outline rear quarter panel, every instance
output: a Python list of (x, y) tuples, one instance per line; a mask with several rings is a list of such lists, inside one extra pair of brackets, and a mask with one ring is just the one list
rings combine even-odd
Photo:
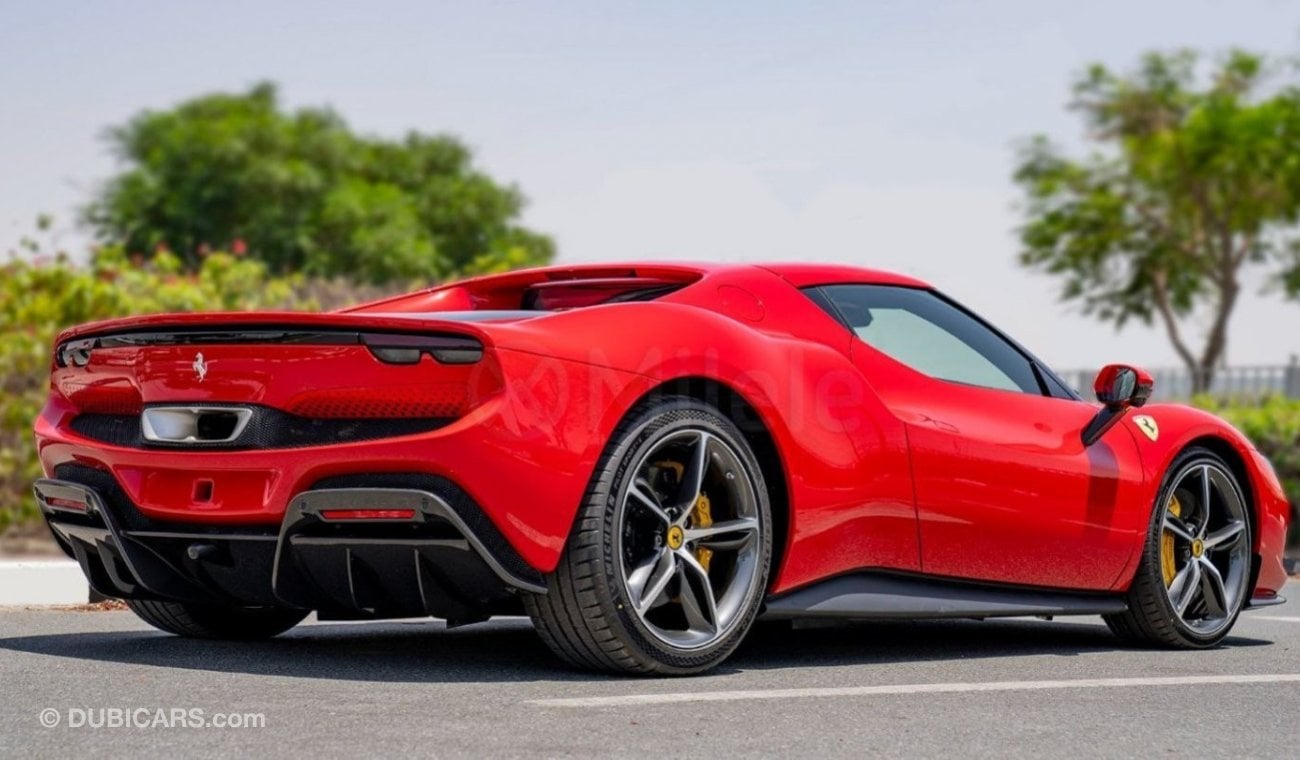
[[(533, 370), (543, 379), (547, 360), (586, 367), (588, 389), (578, 394), (590, 408), (571, 414), (551, 409), (541, 429), (559, 429), (590, 420), (599, 430), (591, 439), (604, 442), (638, 399), (665, 383), (686, 378), (711, 380), (729, 387), (753, 407), (770, 433), (783, 464), (789, 522), (780, 567), (774, 568), (773, 590), (778, 592), (863, 566), (918, 571), (919, 555), (914, 502), (903, 425), (888, 413), (847, 356), (851, 336), (799, 292), (770, 272), (755, 268), (746, 274), (706, 278), (676, 295), (656, 302), (619, 304), (550, 315), (543, 318), (489, 328), (501, 352), (546, 357)], [(519, 391), (540, 398), (572, 395), (539, 388)], [(526, 388), (537, 381), (507, 375), (507, 384)], [(582, 458), (593, 471), (600, 452), (592, 451)]]

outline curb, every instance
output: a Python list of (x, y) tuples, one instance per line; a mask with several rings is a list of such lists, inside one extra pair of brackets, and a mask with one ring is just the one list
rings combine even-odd
[(89, 586), (78, 563), (70, 559), (60, 560), (0, 560), (0, 606), (42, 606), (86, 604), (91, 598)]
[[(69, 559), (56, 560), (0, 560), (0, 607), (21, 606), (46, 606), (77, 605), (102, 601), (92, 592), (78, 563)], [(1300, 573), (1300, 558), (1287, 557), (1284, 562), (1288, 574), (1294, 576)]]

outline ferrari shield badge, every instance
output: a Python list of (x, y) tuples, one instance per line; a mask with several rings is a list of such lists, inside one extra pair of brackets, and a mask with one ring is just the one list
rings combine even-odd
[(1159, 430), (1157, 422), (1150, 416), (1144, 415), (1134, 416), (1134, 422), (1141, 432), (1153, 442), (1157, 440), (1159, 435)]

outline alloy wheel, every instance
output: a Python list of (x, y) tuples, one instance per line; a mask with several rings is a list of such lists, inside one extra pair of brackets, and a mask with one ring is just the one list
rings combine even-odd
[(1181, 621), (1196, 634), (1214, 636), (1230, 625), (1244, 600), (1250, 565), (1249, 534), (1245, 502), (1232, 477), (1217, 464), (1202, 461), (1189, 464), (1180, 474), (1164, 505), (1160, 550), (1161, 568), (1169, 603)]
[(638, 461), (624, 491), (618, 512), (617, 551), (624, 591), (634, 614), (650, 635), (678, 649), (701, 649), (726, 637), (745, 614), (761, 573), (762, 527), (754, 483), (737, 451), (726, 441), (706, 431), (692, 428), (675, 431), (656, 442)]

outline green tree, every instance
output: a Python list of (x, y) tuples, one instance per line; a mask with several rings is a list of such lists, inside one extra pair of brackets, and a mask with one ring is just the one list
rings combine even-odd
[[(1026, 221), (1020, 232), (1022, 265), (1062, 279), (1061, 298), (1081, 304), (1083, 312), (1120, 327), (1133, 319), (1149, 324), (1158, 319), (1178, 355), (1193, 374), (1197, 391), (1207, 388), (1225, 356), (1232, 313), (1242, 295), (1242, 272), (1248, 267), (1258, 267), (1291, 298), (1300, 293), (1300, 240), (1295, 225), (1300, 207), (1300, 90), (1290, 65), (1236, 50), (1211, 65), (1185, 50), (1174, 54), (1148, 54), (1134, 72), (1122, 75), (1095, 64), (1075, 83), (1072, 107), (1083, 115), (1095, 153), (1072, 159), (1042, 136), (1033, 138), (1023, 147), (1015, 177), (1024, 192)], [(1204, 333), (1197, 343), (1191, 323), (1203, 319)]]
[(125, 168), (105, 185), (83, 215), (103, 241), (143, 255), (170, 249), (192, 270), (207, 249), (246, 250), (278, 272), (294, 271), (378, 282), (417, 278), (433, 279), (497, 268), (504, 262), (543, 264), (554, 255), (551, 239), (522, 227), (518, 221), (524, 200), (518, 188), (501, 185), (473, 166), (470, 151), (455, 138), (411, 133), (398, 141), (359, 136), (333, 111), (311, 108), (288, 112), (280, 107), (274, 85), (260, 84), (243, 94), (209, 94), (164, 111), (147, 111), (109, 132), (109, 139)]

